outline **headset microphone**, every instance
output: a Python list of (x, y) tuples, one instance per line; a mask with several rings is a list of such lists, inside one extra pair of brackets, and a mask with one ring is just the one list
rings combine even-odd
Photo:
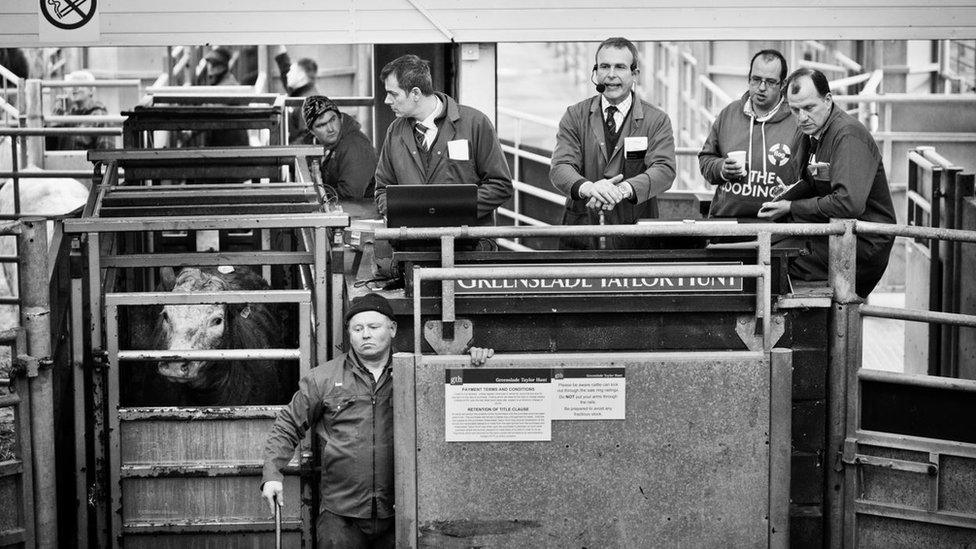
[(601, 94), (606, 90), (606, 85), (602, 83), (597, 83), (594, 79), (594, 74), (597, 70), (597, 65), (594, 65), (591, 74), (591, 81), (595, 86), (597, 92)]

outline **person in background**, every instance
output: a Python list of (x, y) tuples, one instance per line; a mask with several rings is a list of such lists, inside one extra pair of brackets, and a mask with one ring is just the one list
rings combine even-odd
[[(709, 217), (756, 218), (762, 204), (775, 196), (778, 190), (794, 183), (797, 178), (795, 162), (791, 162), (793, 152), (791, 148), (798, 126), (785, 103), (783, 87), (787, 74), (786, 60), (780, 52), (770, 49), (757, 52), (751, 59), (748, 76), (748, 89), (741, 98), (732, 102), (719, 113), (698, 156), (700, 171), (708, 183), (715, 186), (715, 195), (710, 204)], [(740, 151), (745, 153), (745, 164), (730, 157), (729, 152)]]
[(235, 85), (239, 85), (239, 83), (234, 75), (229, 70), (232, 54), (228, 49), (222, 47), (218, 47), (211, 50), (205, 55), (206, 69), (205, 75), (206, 79), (206, 85), (214, 86)]
[[(280, 45), (277, 50), (275, 61), (278, 67), (281, 82), (289, 97), (307, 97), (321, 95), (316, 85), (316, 80), (318, 72), (318, 65), (313, 59), (304, 57), (292, 62), (285, 45)], [(289, 106), (288, 121), (289, 144), (304, 143), (310, 143), (312, 139), (304, 120), (301, 109)]]
[[(640, 73), (637, 47), (630, 41), (621, 37), (612, 37), (598, 45), (593, 71), (598, 94), (569, 107), (559, 123), (549, 176), (552, 184), (567, 196), (562, 225), (634, 224), (641, 218), (658, 218), (656, 197), (670, 188), (675, 178), (675, 148), (671, 123), (667, 114), (637, 96), (633, 89)], [(561, 238), (560, 247), (566, 249), (594, 249), (601, 247), (596, 237)], [(623, 249), (643, 247), (646, 243), (643, 239), (627, 237), (606, 238), (606, 248)]]
[[(806, 223), (827, 222), (832, 218), (846, 218), (879, 223), (895, 224), (896, 220), (891, 196), (880, 151), (872, 135), (858, 120), (833, 103), (828, 81), (823, 73), (813, 69), (803, 68), (795, 71), (787, 80), (787, 101), (799, 127), (795, 148), (800, 170), (800, 181), (778, 198), (763, 204), (758, 214), (760, 218)], [(886, 271), (894, 236), (857, 234), (857, 243), (855, 292), (865, 300)], [(828, 245), (826, 237), (813, 238), (793, 237), (777, 244), (786, 247), (798, 247), (807, 251), (790, 265), (790, 275), (803, 280), (826, 280), (828, 275)]]
[[(95, 81), (95, 77), (89, 70), (76, 70), (65, 76), (65, 80), (69, 82), (76, 82), (80, 84), (66, 89), (69, 94), (64, 105), (57, 105), (52, 112), (53, 115), (86, 116), (104, 116), (109, 114), (106, 108), (102, 103), (95, 100), (95, 87), (83, 84)], [(115, 141), (112, 136), (76, 135), (63, 135), (55, 138), (52, 144), (50, 138), (47, 142), (47, 150), (72, 150), (109, 149), (115, 147)], [(92, 123), (90, 124), (71, 124), (63, 127), (107, 127), (106, 123)]]
[(326, 96), (315, 95), (305, 98), (301, 111), (304, 121), (315, 141), (325, 146), (325, 154), (320, 160), (320, 171), (323, 183), (335, 190), (340, 200), (360, 200), (368, 196), (372, 198), (373, 188), (373, 179), (377, 163), (377, 155), (369, 139), (362, 131), (359, 122), (349, 115), (340, 112), (338, 106)]
[[(344, 317), (351, 350), (314, 369), (299, 382), (299, 387), (289, 404), (279, 411), (265, 445), (261, 491), (273, 514), (275, 505), (284, 505), (282, 468), (294, 457), (295, 449), (309, 429), (313, 429), (320, 446), (321, 464), (320, 507), (316, 528), (318, 549), (394, 548), (394, 513), (392, 371), (393, 342), (398, 330), (391, 304), (379, 294), (371, 293), (353, 299)], [(472, 347), (469, 352), (472, 366), (482, 366), (495, 352), (491, 349)]]

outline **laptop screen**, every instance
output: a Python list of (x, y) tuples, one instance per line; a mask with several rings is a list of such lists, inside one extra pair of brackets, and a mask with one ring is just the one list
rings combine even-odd
[(440, 227), (477, 226), (477, 184), (430, 184), (428, 185), (391, 185), (387, 187), (387, 228), (407, 227)]

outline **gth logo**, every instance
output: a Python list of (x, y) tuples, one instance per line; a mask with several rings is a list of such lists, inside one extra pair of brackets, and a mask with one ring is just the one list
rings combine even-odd
[(789, 145), (778, 143), (770, 147), (767, 158), (770, 163), (776, 166), (785, 166), (789, 160), (791, 155), (791, 151)]

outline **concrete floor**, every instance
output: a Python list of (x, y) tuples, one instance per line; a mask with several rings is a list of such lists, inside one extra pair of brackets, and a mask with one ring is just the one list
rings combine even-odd
[[(866, 318), (863, 322), (862, 364), (864, 368), (900, 372), (904, 372), (905, 340), (905, 321), (877, 318)], [(905, 308), (905, 293), (874, 293), (869, 296), (869, 304), (887, 307), (900, 308)]]

